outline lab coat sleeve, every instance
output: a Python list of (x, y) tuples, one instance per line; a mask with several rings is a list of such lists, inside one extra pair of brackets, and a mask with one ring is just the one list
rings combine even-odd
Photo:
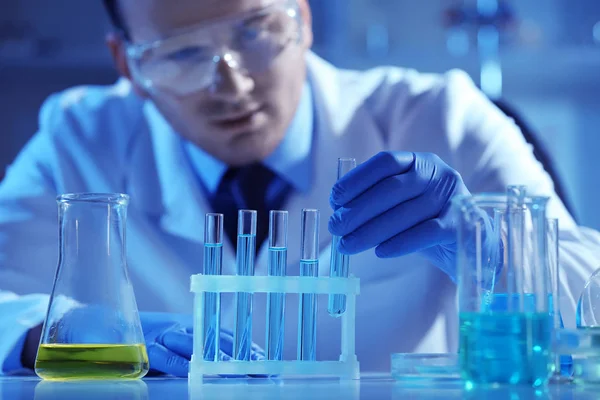
[(56, 186), (52, 168), (55, 161), (54, 147), (49, 134), (44, 131), (56, 102), (52, 99), (46, 102), (40, 113), (40, 131), (31, 139), (8, 169), (6, 176), (0, 186), (0, 373), (9, 373), (21, 368), (21, 352), (27, 331), (43, 322), (47, 308), (48, 300), (57, 261), (57, 235)]
[(549, 196), (548, 217), (559, 218), (560, 226), (561, 310), (566, 326), (574, 326), (577, 301), (586, 281), (595, 269), (599, 267), (597, 256), (600, 252), (600, 233), (585, 227), (578, 226), (568, 212), (556, 193), (551, 178), (534, 156), (532, 147), (526, 142), (518, 127), (477, 89), (467, 74), (457, 71), (447, 73), (445, 89), (440, 92), (443, 120), (446, 126), (445, 139), (448, 148), (446, 161), (461, 173), (466, 185), (472, 193), (489, 191), (500, 192), (504, 191), (507, 185), (516, 184), (526, 185), (531, 194)]

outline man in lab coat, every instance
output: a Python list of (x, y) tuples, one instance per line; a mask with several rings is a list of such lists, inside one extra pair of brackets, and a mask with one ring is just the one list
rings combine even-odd
[[(128, 266), (142, 320), (152, 369), (184, 376), (191, 350), (189, 329), (192, 301), (188, 278), (202, 271), (204, 216), (206, 212), (224, 211), (228, 235), (224, 247), (224, 274), (234, 274), (235, 208), (259, 208), (259, 224), (264, 234), (266, 209), (289, 209), (288, 274), (298, 275), (300, 219), (301, 208), (317, 208), (322, 212), (320, 274), (328, 274), (331, 234), (343, 236), (339, 250), (352, 255), (350, 270), (362, 280), (357, 307), (357, 353), (363, 371), (388, 371), (392, 352), (451, 352), (457, 349), (457, 325), (455, 271), (455, 222), (449, 211), (450, 199), (457, 194), (504, 190), (508, 184), (527, 184), (533, 193), (552, 196), (549, 214), (561, 219), (562, 306), (566, 324), (573, 324), (575, 303), (587, 277), (592, 273), (600, 246), (599, 233), (577, 226), (554, 192), (552, 181), (536, 160), (517, 127), (479, 92), (466, 74), (455, 70), (439, 76), (398, 68), (378, 68), (364, 72), (338, 70), (311, 52), (310, 10), (306, 0), (106, 0), (119, 32), (107, 41), (123, 78), (110, 87), (77, 87), (51, 96), (40, 110), (39, 129), (8, 170), (0, 189), (0, 364), (4, 373), (32, 365), (58, 257), (55, 195), (70, 192), (119, 192), (131, 195), (128, 218)], [(321, 301), (318, 322), (318, 359), (336, 360), (339, 356), (339, 320), (328, 316)], [(296, 298), (288, 300), (285, 353), (289, 359), (295, 357)], [(355, 157), (360, 165), (335, 186), (337, 157)], [(264, 298), (255, 302), (254, 341), (264, 346)], [(255, 273), (266, 274), (267, 248), (260, 240)], [(231, 327), (233, 304), (223, 303), (223, 325)]]

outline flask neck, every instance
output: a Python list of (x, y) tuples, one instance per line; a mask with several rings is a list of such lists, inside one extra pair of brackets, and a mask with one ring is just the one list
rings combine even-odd
[(59, 226), (60, 264), (68, 264), (77, 263), (78, 269), (92, 269), (100, 268), (104, 270), (109, 266), (123, 265), (126, 256), (125, 243), (126, 206), (121, 204), (94, 202), (78, 201), (74, 202), (64, 202), (59, 205)]

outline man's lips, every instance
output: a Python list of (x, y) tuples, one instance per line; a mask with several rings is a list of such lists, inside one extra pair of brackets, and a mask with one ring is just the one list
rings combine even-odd
[(260, 106), (250, 109), (246, 109), (242, 112), (238, 112), (225, 115), (220, 115), (209, 120), (209, 122), (215, 129), (235, 136), (242, 133), (254, 132), (255, 131), (264, 128), (267, 121), (265, 106)]
[(213, 124), (222, 125), (238, 124), (248, 120), (257, 113), (262, 110), (262, 106), (256, 106), (246, 108), (245, 110), (239, 111), (232, 113), (220, 115), (212, 118), (210, 120)]

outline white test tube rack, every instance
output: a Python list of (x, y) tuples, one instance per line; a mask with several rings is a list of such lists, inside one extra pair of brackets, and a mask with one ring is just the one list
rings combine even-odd
[[(294, 376), (320, 376), (337, 377), (348, 380), (359, 379), (360, 374), (358, 361), (355, 350), (356, 297), (360, 292), (360, 280), (353, 276), (346, 278), (284, 276), (267, 276), (203, 275), (198, 274), (191, 277), (191, 290), (194, 294), (194, 323), (193, 350), (188, 377), (188, 381), (202, 381), (203, 376), (230, 375), (263, 375)], [(218, 293), (235, 293), (239, 292), (254, 293), (314, 294), (321, 295), (346, 294), (346, 311), (341, 317), (341, 354), (338, 361), (272, 360), (246, 361), (208, 361), (203, 359), (204, 349), (204, 332), (203, 328), (204, 298), (205, 292)]]

